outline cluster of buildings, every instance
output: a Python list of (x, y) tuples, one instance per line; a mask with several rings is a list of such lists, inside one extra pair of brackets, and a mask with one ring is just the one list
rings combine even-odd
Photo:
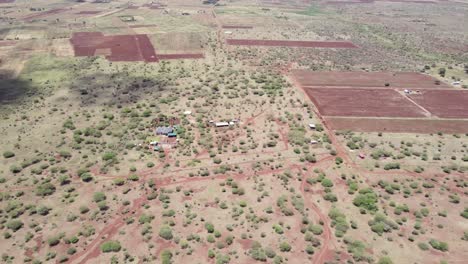
[(209, 123), (214, 126), (218, 128), (227, 127), (233, 126), (239, 123), (239, 119), (233, 119), (230, 121), (221, 121), (217, 122), (213, 120), (210, 120)]
[(156, 138), (155, 138), (149, 142), (149, 147), (153, 149), (155, 151), (160, 151), (161, 149), (168, 148), (172, 148), (176, 147), (178, 142), (177, 135), (177, 131), (179, 127), (178, 125), (173, 125), (175, 126), (162, 126), (156, 127), (154, 132), (156, 136)]

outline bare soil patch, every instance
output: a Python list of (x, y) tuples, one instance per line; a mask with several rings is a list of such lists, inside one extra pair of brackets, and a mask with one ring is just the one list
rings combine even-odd
[(325, 122), (334, 130), (351, 130), (361, 132), (396, 132), (425, 133), (436, 133), (440, 132), (449, 133), (468, 133), (468, 121), (464, 120), (431, 119), (404, 119), (382, 118), (357, 118), (349, 117), (345, 118), (337, 117), (326, 117)]
[(437, 79), (431, 76), (415, 72), (315, 72), (307, 70), (293, 70), (293, 75), (302, 86), (327, 86), (350, 87), (378, 87), (385, 88), (387, 83), (391, 88), (412, 88), (416, 89), (435, 88), (450, 88), (450, 86), (443, 82), (436, 84)]
[(365, 89), (337, 88), (312, 88), (305, 90), (307, 94), (317, 107), (320, 113), (325, 116), (343, 116), (366, 117), (425, 117), (424, 112), (396, 91), (389, 89), (379, 89), (375, 90)]
[(316, 48), (359, 48), (351, 42), (347, 41), (305, 41), (283, 40), (265, 40), (243, 39), (226, 39), (226, 43), (229, 45), (252, 46), (262, 46), (285, 47), (293, 47)]
[(24, 17), (23, 16), (23, 20), (28, 21), (30, 21), (34, 19), (38, 19), (42, 18), (55, 14), (61, 13), (67, 11), (67, 9), (63, 8), (56, 8), (58, 9), (53, 9), (46, 11), (38, 13), (28, 15)]
[(450, 118), (468, 118), (468, 91), (464, 90), (425, 90), (418, 94), (413, 94), (409, 97), (414, 100), (414, 101), (428, 110), (435, 115), (439, 117)]
[(155, 50), (150, 41), (147, 35), (123, 35), (105, 36), (99, 32), (78, 32), (73, 34), (73, 36), (70, 40), (74, 48), (75, 56), (95, 56), (96, 50), (101, 49), (111, 49), (111, 55), (105, 57), (112, 61), (140, 61), (153, 62), (157, 61)]

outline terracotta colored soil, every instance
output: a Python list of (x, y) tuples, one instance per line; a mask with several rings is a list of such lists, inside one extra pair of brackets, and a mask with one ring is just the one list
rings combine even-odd
[(18, 42), (14, 41), (0, 41), (0, 47), (7, 46), (13, 46)]
[(439, 117), (448, 118), (468, 118), (468, 90), (425, 90), (418, 94), (410, 95), (410, 98), (423, 107), (435, 115)]
[(280, 40), (264, 40), (242, 39), (226, 39), (226, 43), (229, 45), (234, 45), (257, 46), (266, 46), (289, 47), (300, 47), (321, 48), (358, 48), (353, 43), (346, 41), (302, 41)]
[[(350, 4), (360, 4), (373, 3), (378, 1), (374, 0), (357, 0), (345, 1), (341, 0), (343, 1), (329, 1), (325, 3), (330, 4), (341, 5)], [(438, 3), (434, 1), (416, 0), (382, 0), (378, 2), (389, 2), (404, 3), (415, 3), (428, 4), (432, 3), (433, 4)]]
[(329, 86), (352, 87), (380, 87), (384, 88), (387, 82), (391, 88), (409, 88), (414, 89), (437, 88), (451, 88), (448, 84), (441, 82), (439, 85), (435, 84), (436, 80), (434, 77), (420, 73), (412, 72), (329, 72), (317, 72), (306, 70), (293, 70), (292, 72), (296, 80), (303, 86)]
[(148, 24), (150, 25), (131, 25), (128, 27), (133, 28), (143, 28), (150, 27), (154, 27), (157, 25), (153, 24)]
[(423, 117), (425, 116), (423, 111), (396, 91), (389, 89), (377, 89), (373, 90), (369, 89), (341, 88), (313, 88), (305, 90), (309, 97), (317, 107), (321, 115), (326, 116), (342, 116), (365, 117)]
[(134, 35), (123, 35), (105, 36), (99, 32), (78, 32), (73, 34), (71, 41), (76, 56), (94, 56), (97, 49), (110, 49), (111, 54), (105, 57), (112, 61), (137, 61), (154, 62), (158, 61), (155, 51), (147, 35), (142, 34)]
[(38, 13), (28, 15), (24, 17), (23, 16), (23, 20), (29, 21), (30, 20), (37, 19), (49, 16), (50, 15), (61, 13), (66, 11), (68, 9), (60, 8), (56, 8), (58, 9), (53, 9), (46, 11)]
[(249, 26), (233, 25), (223, 25), (222, 28), (227, 29), (252, 29), (253, 27), (254, 26)]
[(399, 132), (422, 133), (435, 133), (439, 132), (450, 133), (468, 133), (468, 121), (464, 120), (425, 119), (406, 119), (356, 118), (325, 117), (325, 123), (326, 121), (332, 130), (351, 130), (361, 132)]
[(94, 56), (99, 55), (101, 51), (105, 51), (109, 54), (105, 57), (111, 61), (135, 61), (156, 62), (160, 60), (181, 59), (197, 59), (204, 58), (204, 54), (161, 54), (157, 55), (153, 46), (148, 36), (144, 34), (130, 35), (121, 35), (105, 36), (100, 32), (75, 32), (70, 40), (74, 48), (75, 56)]
[(83, 15), (90, 14), (88, 15), (98, 14), (102, 12), (100, 11), (82, 11), (75, 13), (78, 14), (85, 14)]

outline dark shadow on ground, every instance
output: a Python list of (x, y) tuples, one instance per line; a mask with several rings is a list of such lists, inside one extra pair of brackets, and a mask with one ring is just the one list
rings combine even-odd
[(117, 74), (107, 74), (97, 73), (89, 75), (79, 76), (72, 82), (70, 86), (71, 96), (78, 97), (82, 106), (97, 105), (123, 105), (135, 103), (144, 98), (150, 98), (160, 94), (170, 86), (170, 82), (165, 78), (150, 77), (146, 78), (138, 78), (131, 76), (124, 72)]
[(12, 72), (6, 71), (0, 71), (0, 104), (2, 105), (11, 104), (33, 96), (34, 96), (36, 90), (31, 84), (31, 80), (25, 80), (12, 77), (13, 76)]

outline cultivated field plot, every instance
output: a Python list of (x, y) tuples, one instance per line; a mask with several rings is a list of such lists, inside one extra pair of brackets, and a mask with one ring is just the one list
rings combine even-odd
[(429, 111), (433, 114), (439, 117), (450, 118), (468, 118), (468, 91), (464, 90), (425, 90), (418, 94), (410, 95), (410, 98)]
[[(314, 72), (303, 70), (293, 70), (293, 77), (305, 91), (307, 95), (312, 101), (331, 129), (338, 130), (351, 130), (365, 132), (376, 131), (399, 132), (434, 133), (439, 131), (453, 133), (466, 133), (468, 128), (468, 99), (467, 91), (453, 88), (428, 75), (418, 73), (404, 72), (400, 73), (384, 72)], [(408, 94), (402, 91), (407, 90)]]
[(407, 118), (403, 119), (389, 118), (365, 118), (343, 117), (326, 117), (326, 121), (332, 130), (352, 130), (358, 132), (371, 132), (375, 131), (401, 133), (401, 132), (416, 133), (436, 133), (440, 132), (451, 133), (463, 133), (468, 131), (468, 123), (466, 120), (442, 119), (426, 119), (428, 118), (421, 119)]
[(307, 94), (315, 104), (321, 114), (325, 116), (331, 116), (376, 117), (424, 117), (424, 111), (396, 91), (388, 89), (371, 90), (371, 89), (336, 88), (313, 88), (305, 90)]
[(200, 53), (181, 53), (157, 55), (156, 52), (148, 35), (143, 34), (129, 35), (121, 35), (105, 36), (100, 32), (75, 32), (70, 40), (73, 46), (75, 56), (95, 56), (104, 55), (109, 61), (133, 61), (156, 62), (160, 60), (177, 59), (195, 59), (204, 58), (204, 54)]
[(153, 62), (157, 61), (156, 54), (152, 45), (149, 39), (146, 35), (123, 35), (105, 36), (99, 32), (78, 32), (73, 34), (72, 38), (70, 40), (74, 48), (75, 56), (94, 56), (101, 50), (110, 50), (110, 54), (105, 57), (112, 61), (140, 61)]
[(226, 43), (229, 45), (246, 46), (261, 46), (284, 47), (296, 47), (317, 48), (356, 48), (358, 47), (351, 42), (345, 41), (305, 41), (283, 40), (265, 40), (243, 39), (226, 39)]
[(386, 87), (387, 83), (390, 88), (412, 88), (416, 89), (435, 88), (451, 88), (448, 84), (441, 82), (431, 76), (415, 72), (314, 72), (306, 70), (294, 70), (293, 75), (304, 87), (311, 86), (357, 87)]

